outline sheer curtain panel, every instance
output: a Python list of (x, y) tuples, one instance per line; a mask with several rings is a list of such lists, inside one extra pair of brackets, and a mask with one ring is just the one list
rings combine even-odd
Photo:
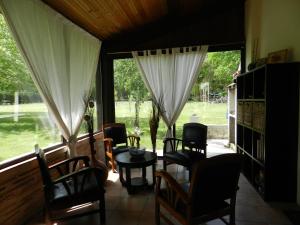
[(199, 72), (202, 64), (206, 56), (208, 46), (199, 46), (197, 47), (174, 48), (165, 50), (156, 50), (155, 55), (150, 53), (154, 51), (132, 52), (134, 58), (139, 68), (144, 82), (147, 88), (152, 95), (153, 99), (160, 108), (164, 122), (168, 125), (168, 130), (167, 136), (172, 137), (171, 127), (173, 126), (181, 112), (190, 94), (192, 87)]
[(68, 141), (71, 155), (76, 155), (76, 138), (87, 104), (90, 93), (92, 81), (95, 76), (101, 43), (100, 41), (65, 18), (39, 0), (0, 0), (0, 5), (5, 18), (16, 42), (27, 64), (31, 71), (31, 76), (50, 112), (53, 116), (62, 134)]

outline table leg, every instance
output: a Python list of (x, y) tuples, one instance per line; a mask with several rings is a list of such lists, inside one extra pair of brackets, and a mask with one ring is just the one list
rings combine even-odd
[(132, 194), (131, 178), (131, 172), (129, 167), (126, 167), (126, 185), (128, 193), (128, 194)]
[(142, 178), (145, 179), (146, 179), (146, 167), (142, 167)]
[(153, 185), (152, 183), (153, 187), (155, 187), (156, 181), (155, 174), (156, 168), (156, 164), (155, 162), (152, 166), (152, 171), (153, 181)]
[(119, 177), (121, 182), (123, 186), (125, 185), (125, 181), (123, 175), (123, 169), (120, 165), (119, 168)]

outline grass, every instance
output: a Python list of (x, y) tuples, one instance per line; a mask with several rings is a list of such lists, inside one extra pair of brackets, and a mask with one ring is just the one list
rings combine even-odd
[[(34, 144), (38, 143), (42, 148), (61, 141), (60, 134), (57, 128), (55, 128), (54, 124), (49, 122), (47, 109), (43, 103), (35, 103), (33, 104), (23, 104), (19, 105), (19, 118), (18, 122), (15, 122), (12, 115), (14, 111), (14, 105), (0, 105), (0, 161), (27, 153), (34, 150), (33, 149)], [(197, 114), (200, 118), (200, 122), (206, 124), (226, 124), (226, 104), (216, 104), (193, 102), (188, 102), (184, 108), (176, 124), (178, 136), (182, 133), (182, 125), (190, 120), (190, 116), (193, 114)], [(127, 102), (116, 102), (116, 120), (120, 122), (125, 122), (128, 132), (133, 133), (134, 129), (133, 125), (134, 121), (134, 102)], [(141, 107), (140, 113), (141, 141), (141, 145), (151, 149), (151, 145), (148, 121), (151, 110), (151, 102), (144, 102)], [(158, 131), (157, 148), (162, 149), (162, 141), (165, 136), (166, 127), (162, 121), (160, 121), (160, 126)]]
[[(215, 104), (200, 102), (188, 102), (183, 109), (181, 114), (178, 119), (176, 123), (176, 132), (179, 137), (181, 136), (183, 124), (189, 122), (192, 115), (196, 113), (199, 118), (199, 122), (207, 125), (212, 124), (227, 124), (226, 113), (227, 107), (226, 103)], [(134, 117), (135, 113), (134, 102), (123, 101), (125, 102), (115, 102), (116, 114), (116, 122), (123, 122), (126, 124), (127, 130), (130, 134), (134, 132)], [(141, 146), (144, 146), (148, 148), (152, 148), (150, 137), (150, 132), (148, 122), (151, 111), (151, 102), (145, 102), (141, 105), (140, 116), (140, 127), (142, 132), (141, 139)], [(157, 149), (162, 149), (163, 145), (163, 140), (165, 136), (167, 128), (163, 121), (160, 120), (159, 128), (157, 136)]]
[(55, 143), (61, 142), (61, 138), (60, 133), (53, 123), (49, 122), (48, 113), (46, 107), (43, 103), (34, 103), (30, 104), (19, 104), (19, 115), (18, 120), (19, 121), (15, 122), (13, 117), (14, 109), (14, 105), (0, 105), (0, 137), (1, 135), (0, 144), (0, 161), (17, 156), (19, 156), (27, 153), (33, 151), (34, 146), (37, 142), (41, 148), (46, 147)]

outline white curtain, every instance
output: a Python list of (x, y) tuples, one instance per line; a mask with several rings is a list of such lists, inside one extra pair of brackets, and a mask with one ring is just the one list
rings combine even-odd
[(16, 42), (23, 55), (26, 62), (31, 71), (31, 76), (50, 112), (54, 116), (55, 120), (63, 135), (68, 141), (71, 155), (76, 155), (76, 138), (86, 107), (90, 92), (92, 81), (95, 76), (101, 43), (100, 41), (66, 19), (39, 0), (0, 0), (0, 5), (5, 18)]
[(156, 50), (156, 54), (151, 54), (151, 51), (143, 51), (141, 55), (137, 52), (132, 53), (141, 72), (143, 80), (147, 88), (150, 92), (154, 100), (159, 106), (162, 113), (162, 117), (168, 128), (167, 136), (172, 137), (171, 127), (173, 126), (181, 112), (190, 94), (192, 87), (199, 72), (202, 64), (206, 56), (208, 46), (199, 46), (192, 50), (192, 47), (180, 49), (181, 48), (172, 48), (171, 51), (168, 49), (164, 51), (160, 50)]

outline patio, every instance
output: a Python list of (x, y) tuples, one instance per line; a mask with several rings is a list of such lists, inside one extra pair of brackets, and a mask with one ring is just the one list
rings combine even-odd
[[(151, 191), (141, 191), (133, 195), (129, 195), (124, 187), (123, 188), (118, 178), (118, 174), (110, 172), (106, 188), (106, 205), (107, 225), (114, 225), (118, 224), (127, 225), (151, 225), (155, 224), (154, 217), (154, 193)], [(241, 173), (239, 184), (240, 188), (237, 195), (236, 216), (236, 224), (239, 225), (293, 225), (282, 212), (277, 207), (275, 208), (264, 202), (258, 194), (245, 178)], [(208, 157), (224, 153), (232, 152), (232, 150), (224, 147), (226, 140), (210, 139), (208, 142)], [(92, 214), (92, 215), (74, 219), (57, 224), (68, 225), (87, 224), (91, 225), (100, 223), (98, 214)], [(169, 172), (180, 181), (186, 181), (188, 174), (185, 169), (180, 166), (173, 165), (168, 167)], [(38, 225), (43, 224), (40, 216), (25, 225)], [(210, 225), (219, 225), (224, 224), (219, 220), (215, 220), (205, 224)], [(162, 169), (162, 161), (158, 159), (157, 169)], [(151, 176), (150, 171), (147, 171), (147, 175)], [(136, 170), (132, 173), (139, 173), (140, 171)], [(166, 225), (163, 221), (162, 225)]]
[[(192, 1), (188, 4), (182, 4), (186, 1), (163, 1), (164, 5), (159, 1), (152, 1), (156, 4), (137, 5), (133, 7), (129, 4), (122, 5), (117, 1), (113, 1), (113, 5), (103, 5), (107, 1), (100, 1), (95, 5), (85, 5), (86, 1), (79, 1), (75, 8), (71, 1), (43, 0), (53, 9), (83, 28), (96, 44), (96, 48), (91, 47), (94, 57), (87, 63), (75, 63), (81, 70), (74, 68), (73, 73), (79, 78), (89, 81), (86, 74), (97, 75), (95, 80), (97, 105), (101, 110), (97, 110), (97, 117), (101, 118), (100, 127), (104, 123), (115, 122), (115, 116), (113, 78), (113, 64), (115, 59), (132, 57), (133, 51), (139, 56), (137, 51), (150, 50), (147, 54), (151, 55), (151, 50), (175, 48), (180, 51), (191, 45), (189, 52), (193, 51), (192, 46), (206, 46), (208, 52), (232, 50), (241, 50), (241, 71), (245, 72), (247, 64), (252, 63), (252, 59), (266, 57), (269, 53), (288, 46), (294, 51), (292, 60), (299, 60), (299, 41), (294, 33), (296, 29), (295, 22), (299, 17), (295, 1), (284, 4), (277, 1), (232, 0), (222, 2), (205, 0), (199, 1)], [(36, 215), (37, 211), (42, 212), (43, 207), (41, 181), (33, 153), (17, 158), (2, 166), (0, 187), (2, 199), (0, 224), (43, 224), (41, 215), (34, 220), (25, 223), (31, 215)], [(129, 196), (118, 180), (118, 174), (110, 174), (108, 183), (106, 187), (106, 204), (107, 224), (154, 224), (154, 192), (140, 192), (135, 195)], [(39, 43), (41, 46), (25, 46), (29, 49), (36, 51), (30, 59), (31, 68), (37, 68), (41, 66), (41, 71), (36, 69), (34, 75), (45, 75), (45, 81), (54, 75), (53, 70), (62, 69), (56, 73), (57, 77), (69, 77), (70, 68), (60, 67), (55, 64), (68, 65), (69, 60), (65, 56), (71, 52), (66, 51), (59, 53), (55, 51), (52, 64), (49, 59), (39, 63), (40, 59), (47, 59), (49, 54), (53, 49), (46, 49), (50, 46), (54, 46), (59, 50), (64, 50), (60, 46), (51, 44), (46, 37), (57, 33), (49, 31), (48, 35), (39, 35), (46, 32), (36, 30), (37, 35), (28, 29), (33, 27), (46, 28), (41, 24), (34, 25), (40, 22), (42, 17), (22, 15), (29, 8), (26, 1), (27, 7), (22, 7), (19, 13), (8, 10), (13, 15), (18, 16), (13, 30), (19, 32), (26, 30), (23, 34), (29, 43)], [(236, 216), (237, 224), (252, 225), (283, 225), (292, 224), (278, 208), (284, 207), (276, 203), (276, 209), (262, 200), (242, 174), (239, 181), (240, 187), (237, 197)], [(73, 132), (62, 130), (67, 141), (62, 143), (47, 150), (52, 161), (66, 159), (65, 148), (67, 143), (72, 151), (74, 137)], [(62, 105), (71, 105), (69, 99), (64, 102), (59, 101), (66, 96), (66, 88), (62, 86), (53, 91), (55, 98), (47, 103), (58, 102)], [(89, 216), (58, 224), (99, 224), (98, 216)], [(175, 166), (167, 170), (180, 181), (187, 181), (187, 176), (182, 167)], [(228, 150), (222, 148), (216, 139), (209, 143), (208, 157)], [(69, 113), (77, 111), (76, 116), (83, 115), (86, 104), (73, 109), (68, 109)], [(71, 87), (75, 94), (79, 92), (76, 86), (83, 86), (80, 81)], [(64, 43), (67, 39), (63, 35), (57, 35), (60, 39), (55, 43)], [(86, 60), (85, 54), (78, 52), (72, 56), (80, 56), (82, 61)], [(81, 48), (75, 42), (76, 50), (87, 50), (86, 46)], [(299, 197), (299, 175), (297, 175), (297, 194)], [(25, 17), (33, 19), (25, 26)], [(162, 162), (158, 161), (157, 170), (162, 168)], [(70, 81), (57, 83), (70, 86)], [(207, 224), (223, 224), (218, 221), (213, 221)], [(260, 49), (254, 50), (259, 42)], [(283, 24), (279, 30), (276, 24)], [(1, 0), (9, 4), (13, 1)], [(60, 125), (61, 129), (65, 127), (65, 123)], [(282, 38), (281, 34), (291, 38)], [(100, 45), (103, 41), (100, 57)], [(294, 204), (288, 207), (294, 210)], [(283, 15), (287, 18), (282, 23)], [(79, 61), (76, 57), (71, 62)], [(48, 85), (40, 84), (41, 88)], [(66, 76), (60, 76), (64, 71)], [(37, 82), (40, 77), (34, 77)], [(7, 12), (2, 8), (2, 13)], [(66, 32), (56, 31), (61, 34)], [(35, 41), (38, 36), (40, 41)], [(47, 69), (42, 66), (47, 64)], [(25, 2), (19, 1), (19, 5)], [(78, 98), (74, 98), (77, 104)], [(62, 109), (65, 107), (53, 107)], [(23, 47), (23, 43), (18, 43)]]

